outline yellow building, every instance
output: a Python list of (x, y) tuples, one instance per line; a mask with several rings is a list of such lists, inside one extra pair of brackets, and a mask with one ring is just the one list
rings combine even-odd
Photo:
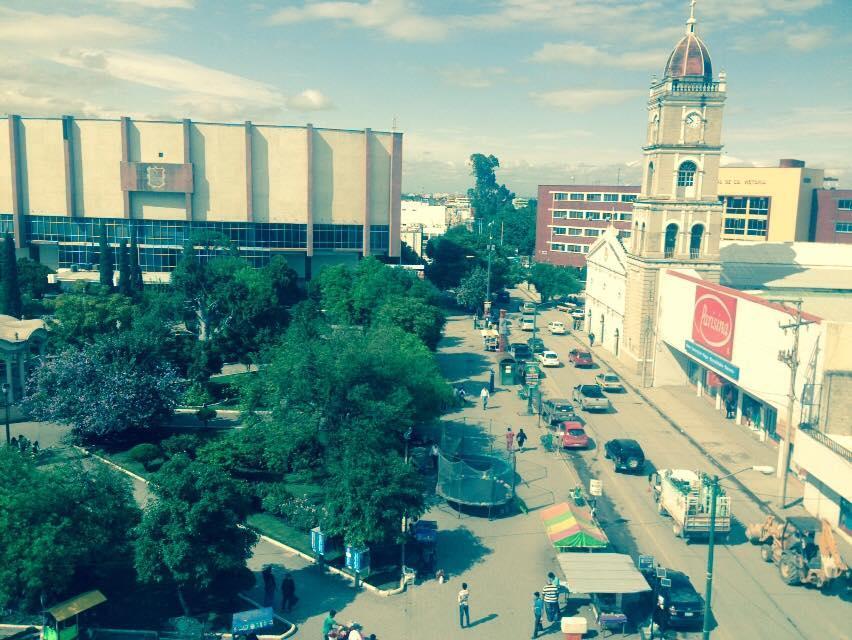
[(169, 271), (174, 268), (183, 243), (199, 231), (217, 231), (236, 243), (243, 255), (255, 264), (265, 264), (273, 254), (284, 255), (300, 276), (309, 277), (325, 264), (372, 254), (399, 255), (400, 198), (402, 155), (402, 133), (269, 125), (135, 120), (130, 119), (28, 118), (12, 115), (0, 120), (0, 169), (0, 232), (13, 231), (19, 248), (27, 247), (46, 264), (55, 267), (87, 266), (97, 262), (97, 245), (103, 225), (112, 244), (135, 235), (140, 247), (140, 262), (144, 271)]
[(776, 167), (720, 167), (718, 192), (724, 206), (721, 240), (785, 242), (808, 241), (809, 236), (815, 190), (823, 187), (824, 169), (805, 168), (805, 161), (785, 159)]

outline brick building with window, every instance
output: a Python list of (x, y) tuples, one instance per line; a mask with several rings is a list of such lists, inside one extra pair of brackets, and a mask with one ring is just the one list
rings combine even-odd
[(830, 189), (821, 189), (814, 193), (814, 212), (811, 225), (811, 240), (817, 242), (846, 243), (852, 243), (852, 190)]
[(216, 232), (237, 245), (241, 255), (259, 267), (276, 254), (285, 257), (300, 277), (309, 278), (327, 264), (354, 261), (365, 254), (399, 256), (402, 149), (402, 133), (390, 132), (261, 125), (248, 122), (238, 124), (118, 119), (61, 118), (32, 118), (10, 115), (0, 120), (7, 133), (0, 135), (0, 232), (12, 232), (21, 255), (31, 255), (54, 269), (96, 265), (102, 227), (112, 245), (135, 235), (140, 249), (140, 264), (145, 272), (167, 272), (174, 269), (184, 242), (202, 232)]

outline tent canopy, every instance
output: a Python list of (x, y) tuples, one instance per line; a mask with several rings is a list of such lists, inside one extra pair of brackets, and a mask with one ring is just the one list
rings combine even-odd
[(98, 590), (94, 590), (82, 594), (47, 609), (47, 611), (57, 622), (61, 622), (106, 601), (106, 597)]
[(542, 511), (541, 518), (543, 520), (546, 532), (554, 547), (558, 549), (581, 548), (605, 548), (608, 544), (608, 539), (605, 534), (592, 518), (588, 508), (562, 502)]
[(561, 568), (566, 577), (567, 586), (572, 593), (597, 594), (615, 594), (638, 593), (651, 590), (643, 574), (635, 567), (630, 555), (610, 553), (578, 554), (560, 553), (557, 558)]

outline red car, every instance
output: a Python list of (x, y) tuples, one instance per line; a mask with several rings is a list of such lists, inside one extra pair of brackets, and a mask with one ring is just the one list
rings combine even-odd
[(593, 360), (591, 354), (587, 351), (580, 349), (574, 349), (569, 352), (568, 360), (572, 363), (574, 367), (591, 367), (593, 364)]
[(561, 439), (561, 448), (588, 448), (589, 444), (589, 436), (585, 431), (582, 424), (576, 421), (565, 421), (561, 423), (557, 436)]

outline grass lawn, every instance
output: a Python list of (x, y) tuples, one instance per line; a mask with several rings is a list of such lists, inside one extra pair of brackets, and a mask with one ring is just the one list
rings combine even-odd
[(261, 512), (250, 515), (247, 521), (250, 526), (262, 534), (298, 550), (313, 557), (310, 541), (310, 534), (292, 527), (280, 518), (270, 514)]

